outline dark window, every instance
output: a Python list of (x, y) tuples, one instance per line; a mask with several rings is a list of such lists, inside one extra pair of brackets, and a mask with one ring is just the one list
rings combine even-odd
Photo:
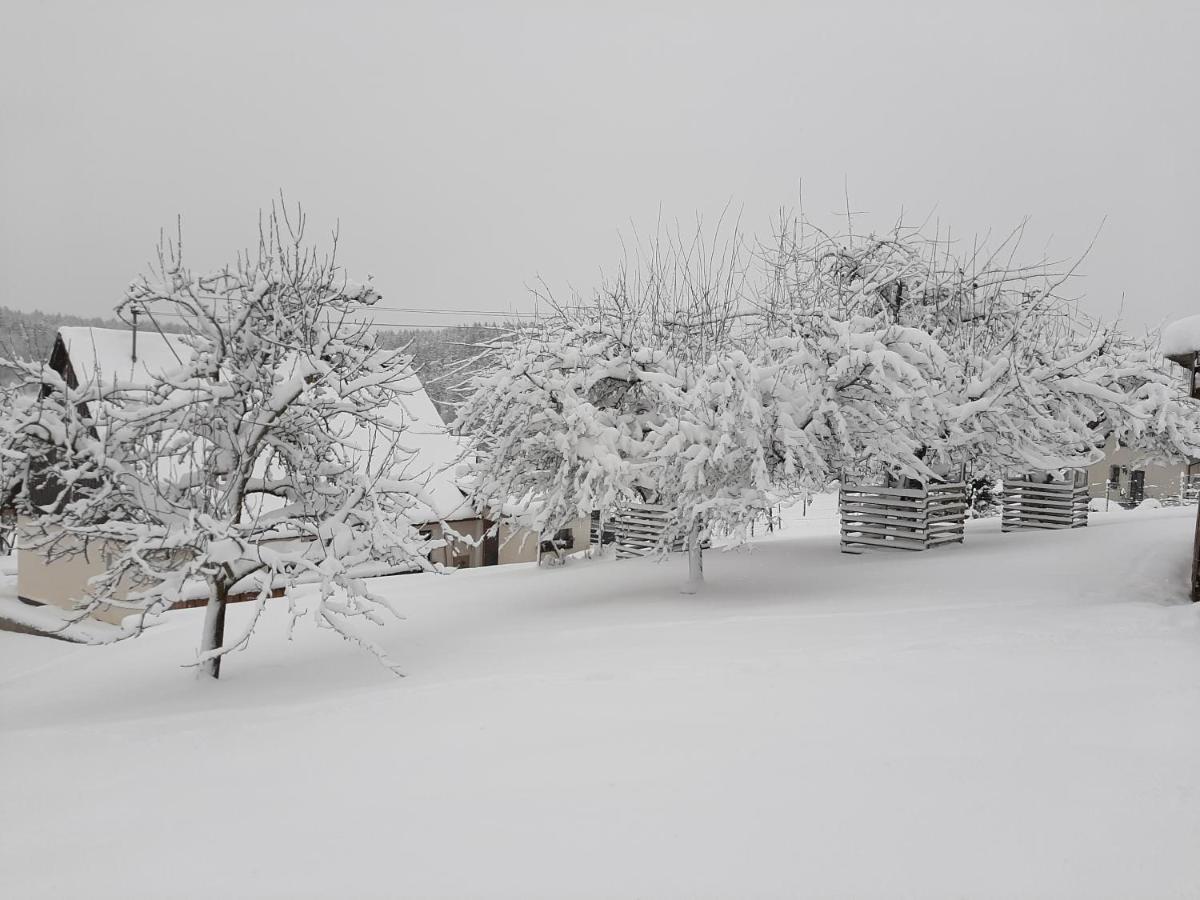
[(483, 542), (482, 561), (482, 565), (487, 566), (493, 566), (499, 564), (499, 541), (498, 526), (495, 526), (488, 522), (484, 522), (485, 530), (485, 534)]
[(1131, 472), (1130, 478), (1129, 499), (1135, 503), (1140, 502), (1145, 499), (1145, 473), (1142, 469)]
[(560, 552), (572, 549), (574, 545), (574, 534), (572, 528), (563, 528), (558, 530), (551, 539), (541, 541), (540, 549), (544, 553), (549, 553)]

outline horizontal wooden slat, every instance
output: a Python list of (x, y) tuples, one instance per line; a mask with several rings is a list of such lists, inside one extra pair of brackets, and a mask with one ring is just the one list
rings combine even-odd
[(892, 488), (884, 486), (866, 486), (856, 485), (854, 486), (843, 486), (840, 491), (844, 494), (873, 494), (884, 497), (900, 497), (924, 500), (927, 495), (923, 489), (899, 488)]
[(892, 547), (900, 549), (917, 550), (924, 550), (927, 546), (925, 542), (921, 541), (894, 539), (888, 539), (877, 537), (864, 536), (853, 540), (844, 540), (841, 546), (846, 547), (856, 545), (861, 545), (879, 547)]
[(1006, 490), (1017, 490), (1028, 493), (1065, 493), (1070, 494), (1083, 486), (1063, 483), (1044, 483), (1013, 481), (1007, 481), (1003, 484)]
[(917, 523), (925, 521), (927, 517), (927, 513), (923, 511), (907, 510), (889, 510), (876, 507), (872, 508), (862, 508), (854, 506), (843, 507), (842, 512), (843, 518), (889, 518)]
[(868, 495), (854, 495), (856, 496), (842, 498), (841, 502), (843, 506), (858, 506), (882, 509), (904, 509), (918, 511), (924, 510), (926, 506), (925, 501), (912, 501), (900, 498), (873, 497)]
[(922, 540), (925, 534), (924, 530), (919, 530), (889, 527), (885, 525), (864, 525), (857, 524), (843, 528), (841, 534), (845, 537), (858, 534), (874, 534), (891, 535)]

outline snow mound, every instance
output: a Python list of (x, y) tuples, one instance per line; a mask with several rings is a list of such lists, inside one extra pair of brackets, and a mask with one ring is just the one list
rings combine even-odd
[[(75, 643), (102, 643), (114, 640), (122, 630), (119, 626), (88, 618), (80, 618), (79, 614), (48, 605), (33, 605), (22, 602), (5, 589), (6, 585), (0, 583), (0, 631), (23, 630)], [(5, 626), (18, 626), (14, 630)]]

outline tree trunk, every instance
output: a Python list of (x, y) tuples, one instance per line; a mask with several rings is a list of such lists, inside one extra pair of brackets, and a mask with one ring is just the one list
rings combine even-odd
[(695, 593), (704, 582), (702, 551), (701, 529), (698, 522), (694, 522), (689, 533), (687, 543), (689, 567), (689, 578), (683, 593)]
[[(210, 583), (209, 598), (204, 621), (201, 650), (202, 654), (220, 648), (224, 642), (224, 629), (228, 590), (224, 583)], [(219, 678), (222, 657), (218, 656), (208, 660), (201, 665), (201, 672), (215, 679)]]

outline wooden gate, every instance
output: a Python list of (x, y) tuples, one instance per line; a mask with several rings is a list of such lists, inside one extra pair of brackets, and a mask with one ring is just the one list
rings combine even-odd
[(926, 487), (897, 487), (844, 484), (839, 493), (839, 508), (841, 519), (841, 551), (848, 553), (859, 553), (872, 546), (914, 550), (925, 550), (943, 543), (962, 542), (966, 515), (966, 484), (959, 482), (930, 485)]
[(1029, 529), (1065, 529), (1085, 527), (1088, 522), (1089, 493), (1083, 472), (1073, 476), (1071, 481), (1047, 482), (1035, 480), (1036, 476), (1028, 476), (1021, 478), (1005, 479), (1002, 503), (1002, 532)]

